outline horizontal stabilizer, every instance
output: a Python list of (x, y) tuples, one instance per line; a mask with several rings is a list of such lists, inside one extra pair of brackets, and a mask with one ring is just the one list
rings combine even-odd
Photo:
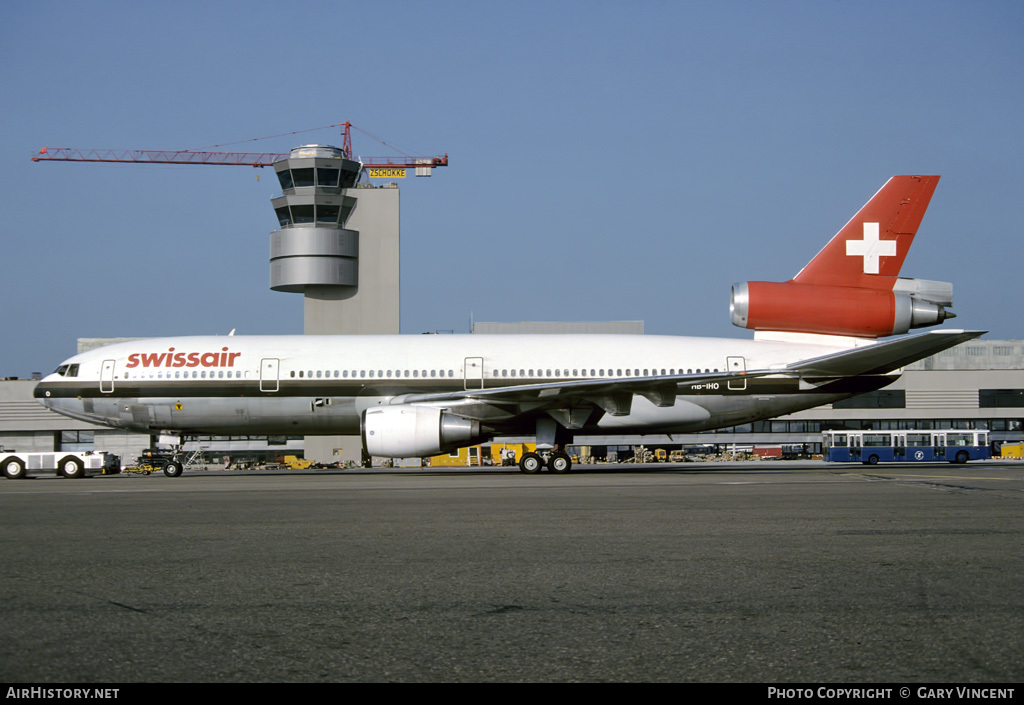
[(987, 331), (939, 330), (860, 347), (791, 364), (786, 369), (804, 378), (824, 378), (887, 373), (909, 364), (983, 335)]

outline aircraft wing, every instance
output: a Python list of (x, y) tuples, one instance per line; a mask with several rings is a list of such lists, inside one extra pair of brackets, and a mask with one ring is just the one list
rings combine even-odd
[(782, 369), (762, 369), (743, 372), (722, 372), (640, 377), (621, 377), (519, 385), (438, 393), (401, 395), (392, 399), (390, 404), (450, 405), (455, 413), (479, 419), (506, 419), (526, 413), (595, 406), (614, 416), (629, 414), (634, 394), (642, 396), (658, 407), (674, 406), (680, 386), (701, 389), (727, 388), (730, 383), (743, 379), (779, 375), (799, 378), (813, 387), (839, 378), (888, 373), (905, 365), (982, 335), (985, 331), (935, 331), (851, 349), (793, 363)]
[(830, 378), (887, 373), (911, 363), (983, 335), (986, 331), (938, 330), (864, 346), (790, 364), (785, 370), (802, 378)]
[(724, 386), (739, 379), (779, 374), (779, 370), (758, 370), (746, 372), (726, 372), (683, 374), (659, 376), (608, 378), (520, 385), (481, 389), (461, 390), (453, 392), (403, 395), (392, 399), (391, 404), (436, 404), (455, 403), (467, 412), (474, 404), (495, 407), (515, 407), (517, 413), (548, 408), (563, 408), (581, 404), (593, 404), (613, 415), (628, 414), (633, 394), (644, 396), (656, 405), (665, 407), (674, 405), (679, 385), (708, 385), (717, 383)]

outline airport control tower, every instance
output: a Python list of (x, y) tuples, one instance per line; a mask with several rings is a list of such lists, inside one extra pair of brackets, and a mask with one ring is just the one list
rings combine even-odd
[(304, 330), (305, 334), (399, 334), (399, 190), (395, 187), (357, 187), (361, 163), (345, 157), (343, 149), (311, 144), (293, 149), (288, 157), (273, 164), (284, 193), (272, 201), (281, 229), (270, 234), (270, 287), (277, 291), (301, 293), (305, 296)]
[[(399, 270), (399, 189), (392, 184), (379, 188), (371, 186), (357, 187), (361, 163), (347, 158), (340, 148), (317, 145), (294, 148), (288, 157), (273, 164), (284, 193), (272, 201), (281, 229), (270, 234), (270, 287), (278, 291), (304, 294), (304, 334), (398, 334), (400, 330)], [(304, 458), (321, 462), (362, 462), (362, 442), (358, 436), (306, 436)]]

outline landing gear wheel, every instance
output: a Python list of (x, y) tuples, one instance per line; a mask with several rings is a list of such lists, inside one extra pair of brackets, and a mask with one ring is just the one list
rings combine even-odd
[(548, 466), (551, 472), (561, 474), (567, 473), (571, 470), (572, 464), (570, 457), (565, 452), (555, 452), (549, 457)]
[(182, 474), (183, 470), (181, 463), (175, 461), (171, 461), (166, 463), (163, 469), (164, 474), (169, 477), (177, 477)]
[(5, 461), (2, 466), (2, 472), (7, 479), (24, 479), (27, 475), (24, 462), (19, 458), (14, 457)]
[(59, 465), (60, 473), (63, 477), (73, 479), (84, 477), (85, 473), (84, 465), (80, 459), (69, 456), (61, 460)]
[(530, 452), (526, 452), (520, 460), (519, 465), (521, 472), (527, 474), (534, 474), (540, 471), (543, 466), (543, 462), (541, 458), (538, 454)]

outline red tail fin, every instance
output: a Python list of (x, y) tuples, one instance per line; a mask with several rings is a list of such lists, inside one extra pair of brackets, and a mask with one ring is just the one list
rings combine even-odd
[(833, 238), (792, 280), (796, 283), (892, 290), (895, 279), (899, 273), (940, 177), (903, 175), (892, 177)]

